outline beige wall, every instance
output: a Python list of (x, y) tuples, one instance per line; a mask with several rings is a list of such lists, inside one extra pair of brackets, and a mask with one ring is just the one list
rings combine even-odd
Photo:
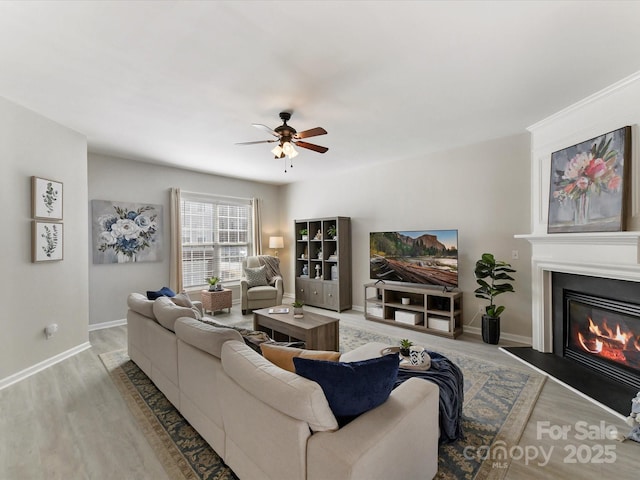
[[(3, 294), (2, 321), (3, 333), (0, 337), (0, 385), (11, 376), (70, 350), (80, 347), (88, 341), (87, 317), (88, 313), (87, 248), (86, 216), (87, 212), (87, 181), (86, 140), (84, 136), (0, 97), (0, 156), (2, 167), (2, 185), (0, 192), (4, 227), (0, 236), (0, 290)], [(64, 192), (64, 261), (33, 264), (31, 260), (31, 175), (62, 181)], [(47, 341), (44, 334), (45, 325), (56, 322), (59, 326), (59, 332)]]
[[(268, 248), (268, 236), (278, 232), (280, 221), (279, 188), (271, 185), (211, 175), (89, 153), (88, 172), (89, 200), (104, 200), (139, 203), (159, 204), (163, 206), (164, 222), (163, 241), (163, 261), (128, 264), (93, 264), (91, 247), (92, 239), (88, 238), (90, 298), (89, 324), (94, 325), (123, 319), (126, 315), (126, 298), (131, 291), (144, 293), (148, 290), (156, 290), (164, 286), (169, 286), (169, 209), (170, 187), (178, 187), (186, 191), (250, 198), (262, 199), (263, 227), (263, 245)], [(89, 211), (86, 218), (87, 228), (91, 233), (91, 220)]]
[[(286, 233), (287, 258), (292, 255), (290, 248), (294, 240), (293, 219), (341, 215), (351, 217), (352, 225), (353, 306), (362, 307), (364, 300), (363, 284), (369, 280), (368, 257), (369, 232), (391, 230), (459, 229), (459, 245), (460, 288), (464, 293), (464, 324), (480, 327), (479, 305), (486, 305), (472, 294), (476, 284), (473, 273), (475, 262), (483, 252), (492, 252), (500, 259), (508, 261), (517, 269), (515, 289), (517, 293), (497, 297), (507, 308), (502, 317), (502, 334), (531, 337), (531, 309), (530, 247), (527, 241), (514, 239), (514, 234), (527, 233), (530, 228), (530, 150), (528, 133), (408, 160), (399, 160), (337, 175), (328, 176), (283, 187), (287, 223), (282, 228)], [(290, 294), (294, 292), (293, 268), (290, 260), (285, 267), (287, 274), (286, 289)], [(519, 260), (511, 260), (512, 250), (519, 250)]]

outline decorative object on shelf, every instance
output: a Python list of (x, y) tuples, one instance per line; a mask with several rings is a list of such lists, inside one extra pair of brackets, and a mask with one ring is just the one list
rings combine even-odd
[(308, 271), (308, 266), (306, 263), (302, 268), (302, 276), (308, 276), (309, 272)]
[(283, 236), (270, 236), (269, 239), (269, 248), (274, 249), (274, 256), (278, 258), (278, 249), (280, 249), (284, 248)]
[(404, 305), (410, 305), (410, 298), (408, 297), (402, 297), (401, 299), (401, 303)]
[(51, 222), (33, 221), (32, 228), (32, 262), (58, 261), (63, 260), (63, 224), (60, 222)]
[(32, 176), (32, 216), (34, 219), (51, 220), (63, 220), (63, 186), (62, 182)]
[(316, 275), (315, 279), (321, 279), (321, 269), (320, 265), (316, 265), (315, 267)]
[(206, 279), (209, 284), (209, 291), (221, 291), (223, 288), (221, 284), (219, 283), (220, 281), (219, 277), (215, 276)]
[(626, 418), (626, 422), (632, 429), (626, 437), (620, 434), (618, 440), (624, 441), (625, 440), (630, 439), (636, 442), (640, 442), (640, 392), (638, 392), (631, 402), (632, 403), (630, 415)]
[(338, 280), (338, 269), (337, 265), (332, 265), (331, 268), (331, 280), (334, 281)]
[(300, 229), (299, 232), (302, 241), (307, 241), (308, 239), (308, 229), (306, 228), (302, 228), (304, 229)]
[(322, 233), (321, 229), (318, 229), (316, 235), (315, 234), (314, 240), (322, 240)]
[[(513, 286), (507, 281), (515, 281), (509, 274), (517, 271), (509, 264), (503, 261), (497, 261), (491, 253), (484, 253), (481, 258), (476, 263), (474, 272), (477, 282), (480, 286), (474, 291), (476, 297), (484, 299), (489, 301), (489, 305), (485, 309), (486, 313), (482, 317), (482, 338), (485, 343), (492, 344), (498, 344), (500, 335), (500, 316), (505, 309), (505, 306), (498, 306), (494, 304), (494, 298), (503, 293), (510, 292), (514, 292)], [(486, 282), (486, 278), (490, 279), (491, 283)]]
[(410, 347), (414, 345), (413, 344), (410, 340), (406, 339), (401, 339), (400, 342), (400, 354), (405, 357), (409, 357), (410, 353)]
[(323, 256), (323, 253), (321, 249), (320, 249), (317, 254), (317, 258), (318, 260), (322, 260)]
[(293, 308), (294, 318), (303, 318), (304, 314), (303, 307), (304, 303), (300, 301), (297, 300), (292, 303)]
[(337, 251), (333, 251), (335, 252), (329, 256), (328, 260), (331, 261), (338, 261), (338, 258)]
[(337, 238), (337, 232), (336, 225), (332, 225), (328, 227), (327, 232), (328, 237), (334, 240), (338, 239)]
[(631, 161), (631, 127), (627, 126), (553, 153), (551, 157), (551, 181), (549, 193), (548, 233), (599, 232), (624, 230), (626, 214), (625, 210), (629, 169)]
[(98, 264), (140, 262), (153, 262), (162, 260), (162, 205), (127, 203), (98, 200), (92, 200), (93, 263)]

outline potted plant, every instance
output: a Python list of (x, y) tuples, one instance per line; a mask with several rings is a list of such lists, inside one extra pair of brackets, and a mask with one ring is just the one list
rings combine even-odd
[(221, 286), (219, 277), (215, 276), (206, 279), (209, 284), (209, 291), (218, 291), (222, 290), (222, 286)]
[(482, 317), (482, 338), (485, 343), (496, 344), (499, 342), (500, 332), (500, 316), (505, 309), (504, 306), (495, 305), (494, 301), (495, 297), (503, 293), (510, 292), (514, 292), (513, 285), (508, 282), (515, 279), (508, 274), (516, 272), (511, 265), (503, 261), (497, 261), (491, 253), (483, 253), (481, 259), (476, 262), (474, 273), (479, 286), (474, 292), (476, 297), (484, 299), (489, 301), (489, 305), (485, 309), (486, 313)]
[(400, 344), (400, 353), (402, 356), (409, 357), (410, 353), (410, 348), (413, 344), (410, 340), (406, 339), (401, 339)]
[(303, 316), (303, 307), (304, 303), (300, 301), (296, 300), (292, 303), (293, 309), (294, 317), (298, 318), (302, 318)]
[(299, 234), (301, 235), (301, 240), (305, 241), (308, 240), (308, 229), (306, 228), (304, 228), (299, 230)]
[(337, 237), (337, 230), (335, 225), (332, 225), (328, 227), (327, 230), (328, 237), (333, 239), (334, 241)]

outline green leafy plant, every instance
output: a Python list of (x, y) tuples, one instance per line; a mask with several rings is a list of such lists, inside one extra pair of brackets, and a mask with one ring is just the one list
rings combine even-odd
[(302, 308), (304, 304), (304, 302), (296, 300), (296, 301), (293, 302), (292, 305), (294, 308)]
[(413, 342), (407, 339), (401, 339), (400, 344), (400, 354), (406, 357), (409, 356), (410, 352), (409, 350), (412, 345), (413, 347)]
[(210, 285), (214, 285), (214, 286), (220, 281), (219, 277), (215, 276), (211, 277), (206, 279), (209, 284)]
[(304, 235), (308, 235), (308, 229), (306, 228), (304, 228), (299, 230), (299, 234), (302, 236)]
[(474, 292), (476, 297), (484, 299), (489, 301), (489, 305), (485, 307), (486, 313), (489, 317), (498, 318), (505, 309), (505, 307), (495, 305), (494, 300), (496, 296), (508, 292), (514, 292), (513, 285), (508, 282), (516, 280), (508, 274), (516, 272), (509, 264), (503, 261), (497, 261), (491, 253), (483, 253), (481, 259), (476, 262), (474, 273), (479, 286)]
[(327, 233), (330, 238), (336, 237), (337, 235), (337, 230), (335, 225), (332, 225), (327, 228)]
[(407, 339), (401, 339), (400, 342), (400, 347), (404, 349), (409, 349), (412, 345), (413, 347), (413, 342)]

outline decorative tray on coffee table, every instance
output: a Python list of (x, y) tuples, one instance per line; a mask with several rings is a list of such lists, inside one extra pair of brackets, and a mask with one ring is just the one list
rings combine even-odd
[(425, 371), (430, 369), (430, 362), (422, 365), (412, 365), (409, 360), (409, 357), (406, 357), (400, 354), (400, 347), (387, 347), (381, 350), (381, 355), (393, 354), (394, 353), (398, 354), (400, 358), (399, 368), (408, 370)]

